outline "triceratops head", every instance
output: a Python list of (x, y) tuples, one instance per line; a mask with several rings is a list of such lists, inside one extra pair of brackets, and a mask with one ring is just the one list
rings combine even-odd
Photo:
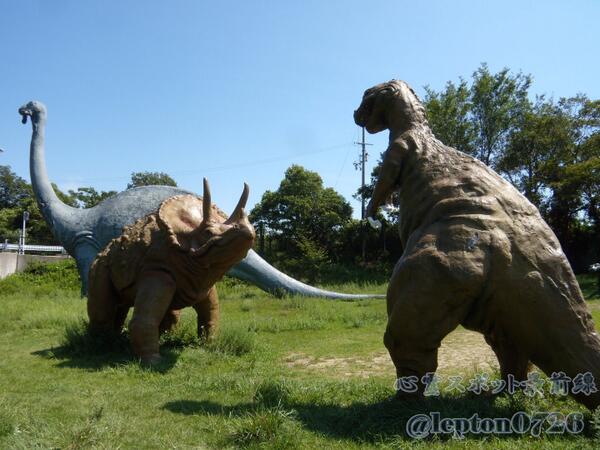
[(161, 204), (158, 214), (158, 220), (167, 230), (170, 242), (177, 250), (188, 253), (195, 263), (202, 267), (211, 267), (227, 269), (242, 260), (252, 246), (255, 238), (255, 232), (244, 210), (249, 194), (249, 186), (244, 182), (244, 190), (235, 209), (229, 218), (221, 211), (211, 204), (211, 195), (208, 181), (204, 178), (204, 191), (202, 199), (192, 195), (182, 195), (169, 198)]

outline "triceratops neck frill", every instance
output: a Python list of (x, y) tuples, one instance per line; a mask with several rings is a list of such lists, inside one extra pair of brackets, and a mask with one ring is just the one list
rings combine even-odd
[[(201, 226), (203, 219), (203, 198), (188, 194), (175, 196), (163, 201), (158, 210), (158, 223), (167, 235), (168, 243), (181, 250), (188, 251), (191, 247), (192, 235)], [(226, 216), (220, 210), (213, 206), (211, 215), (214, 219), (218, 217), (224, 221)]]

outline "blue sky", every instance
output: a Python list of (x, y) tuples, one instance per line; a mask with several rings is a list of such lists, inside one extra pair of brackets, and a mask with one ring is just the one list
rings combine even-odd
[[(233, 209), (245, 180), (251, 186), (250, 207), (258, 201), (264, 191), (277, 189), (286, 168), (295, 163), (320, 173), (326, 186), (333, 187), (352, 203), (358, 217), (361, 205), (351, 197), (361, 180), (352, 163), (357, 160), (359, 131), (351, 118), (365, 88), (396, 77), (407, 81), (422, 96), (425, 84), (439, 91), (447, 81), (469, 76), (484, 61), (493, 72), (505, 67), (534, 76), (533, 92), (560, 97), (582, 92), (593, 98), (600, 98), (600, 26), (600, 2), (596, 1), (333, 1), (205, 1), (195, 0), (151, 1), (30, 0), (26, 2), (0, 0), (0, 148), (0, 161), (28, 180), (29, 125), (22, 126), (16, 111), (23, 103), (36, 98), (46, 104), (49, 112), (46, 152), (49, 175), (63, 190), (89, 185), (101, 190), (123, 190), (133, 171), (163, 171), (171, 174), (182, 187), (199, 192), (203, 175), (210, 179), (214, 201), (227, 211)], [(385, 150), (387, 136), (369, 136), (370, 148), (369, 173), (380, 152)]]

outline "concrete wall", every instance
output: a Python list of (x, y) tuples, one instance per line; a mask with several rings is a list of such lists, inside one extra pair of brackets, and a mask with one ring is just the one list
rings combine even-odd
[(29, 263), (34, 261), (49, 262), (54, 262), (69, 258), (68, 255), (53, 256), (31, 255), (19, 255), (16, 253), (0, 252), (0, 279), (17, 272), (23, 271)]

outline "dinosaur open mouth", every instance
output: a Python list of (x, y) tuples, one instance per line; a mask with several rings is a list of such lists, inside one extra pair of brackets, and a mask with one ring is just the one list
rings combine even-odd
[(22, 120), (21, 118), (22, 124), (26, 124), (27, 122), (27, 120), (28, 114), (24, 113), (25, 112), (20, 112), (21, 116), (22, 114)]

